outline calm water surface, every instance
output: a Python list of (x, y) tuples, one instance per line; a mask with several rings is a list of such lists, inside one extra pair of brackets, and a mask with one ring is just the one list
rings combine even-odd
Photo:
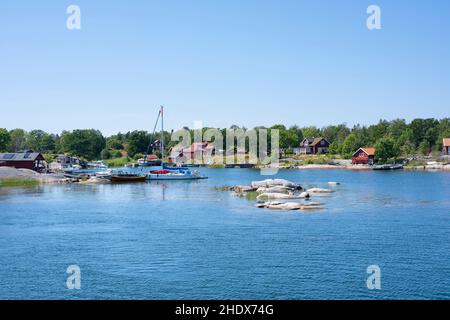
[[(310, 213), (274, 211), (254, 208), (254, 201), (236, 197), (232, 193), (213, 190), (215, 186), (243, 184), (262, 179), (257, 170), (235, 169), (202, 169), (211, 179), (191, 182), (181, 181), (115, 185), (52, 185), (29, 188), (0, 188), (0, 298), (59, 299), (87, 298), (118, 299), (136, 298), (141, 299), (308, 299), (316, 298), (333, 299), (399, 299), (450, 298), (450, 173), (434, 172), (357, 172), (341, 170), (296, 170), (282, 171), (276, 176), (300, 182), (306, 186), (327, 187), (327, 181), (340, 181), (336, 193), (314, 199), (325, 204), (326, 209)], [(382, 290), (372, 292), (366, 288), (367, 267), (374, 264), (379, 265), (382, 273)], [(79, 265), (82, 273), (81, 290), (66, 290), (66, 267), (72, 264)]]

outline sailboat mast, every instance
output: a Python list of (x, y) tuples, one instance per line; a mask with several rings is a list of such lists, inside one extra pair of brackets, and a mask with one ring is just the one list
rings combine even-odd
[(160, 110), (161, 116), (161, 160), (163, 163), (164, 159), (164, 122), (163, 117), (164, 119), (163, 112), (163, 107), (162, 105)]

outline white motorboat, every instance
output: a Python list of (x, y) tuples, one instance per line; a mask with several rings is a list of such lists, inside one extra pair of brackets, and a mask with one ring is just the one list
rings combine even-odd
[(88, 167), (91, 168), (99, 168), (104, 169), (109, 167), (102, 161), (93, 161), (95, 162), (88, 163)]
[(63, 166), (62, 171), (65, 173), (70, 173), (77, 170), (81, 170), (83, 168), (80, 165), (76, 164), (68, 164)]
[(99, 178), (106, 179), (111, 179), (113, 172), (112, 174), (112, 170), (107, 170), (103, 171), (99, 171), (95, 173), (95, 176)]

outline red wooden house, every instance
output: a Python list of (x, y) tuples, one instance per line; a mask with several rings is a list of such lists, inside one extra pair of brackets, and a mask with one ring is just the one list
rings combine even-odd
[(324, 154), (328, 153), (328, 149), (330, 144), (326, 139), (322, 137), (317, 137), (319, 138), (304, 138), (300, 144), (299, 148), (298, 149), (298, 154)]
[(19, 169), (28, 169), (38, 171), (45, 170), (45, 160), (41, 153), (31, 152), (24, 152), (22, 153), (0, 153), (0, 166), (13, 167)]
[(374, 164), (375, 148), (371, 147), (363, 147), (365, 148), (360, 148), (353, 154), (352, 159), (352, 164), (367, 164), (371, 165)]

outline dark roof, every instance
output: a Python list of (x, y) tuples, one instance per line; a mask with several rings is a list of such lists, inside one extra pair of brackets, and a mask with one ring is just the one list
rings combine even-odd
[(325, 138), (321, 137), (316, 138), (312, 137), (306, 137), (308, 138), (304, 138), (301, 144), (302, 147), (304, 145), (304, 141), (306, 140), (308, 141), (308, 145), (313, 146), (317, 145), (320, 141), (324, 140), (328, 142)]
[(307, 137), (303, 139), (302, 144), (306, 141), (305, 140), (309, 143), (307, 144), (311, 144), (314, 140), (314, 138), (309, 138)]
[(29, 152), (25, 153), (0, 153), (0, 161), (27, 161), (44, 160), (44, 158), (40, 153), (34, 152)]

